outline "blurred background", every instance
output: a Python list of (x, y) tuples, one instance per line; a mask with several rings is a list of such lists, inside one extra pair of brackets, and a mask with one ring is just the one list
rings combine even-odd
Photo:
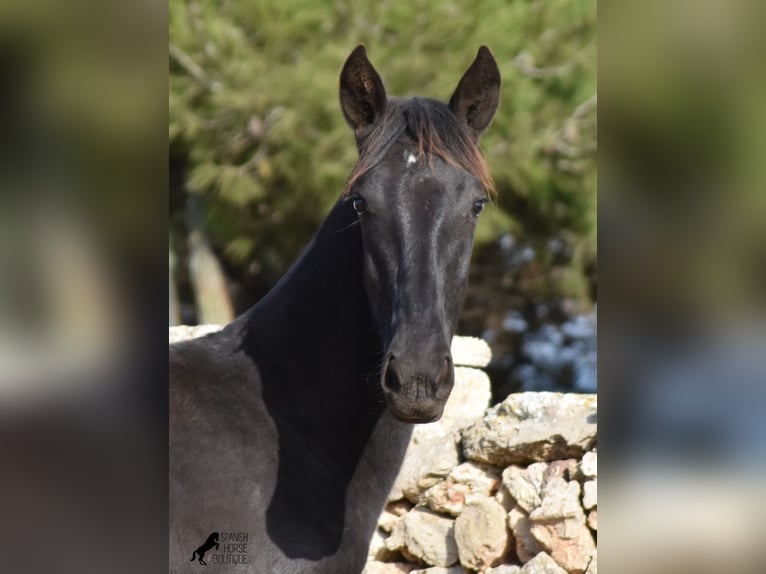
[(599, 404), (599, 454), (606, 479), (600, 492), (599, 556), (605, 573), (753, 573), (762, 571), (766, 552), (761, 521), (766, 509), (766, 200), (766, 37), (761, 26), (766, 19), (766, 3), (746, 0), (651, 0), (631, 3), (605, 2), (599, 3), (599, 170)]
[(167, 8), (153, 1), (7, 0), (0, 4), (0, 287), (0, 550), (3, 573), (127, 573), (167, 571), (167, 326)]
[(326, 4), (308, 0), (228, 0), (224, 1), (170, 0), (170, 324), (225, 324), (259, 300), (289, 268), (337, 199), (358, 156), (353, 137), (342, 116), (338, 100), (338, 71), (354, 46), (364, 43), (391, 96), (423, 95), (447, 101), (480, 45), (488, 44), (498, 62), (503, 80), (500, 108), (481, 143), (498, 187), (498, 201), (481, 215), (468, 291), (457, 333), (485, 338), (494, 350), (490, 370), (497, 401), (516, 389), (596, 392), (596, 3), (592, 0), (559, 0), (530, 2), (413, 0), (409, 2), (343, 1)]

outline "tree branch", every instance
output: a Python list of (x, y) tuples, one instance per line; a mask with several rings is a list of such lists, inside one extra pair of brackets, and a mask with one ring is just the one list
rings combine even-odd
[(169, 47), (170, 56), (190, 75), (196, 80), (208, 89), (212, 89), (212, 82), (201, 67), (193, 61), (193, 59), (180, 48), (177, 46), (171, 43)]

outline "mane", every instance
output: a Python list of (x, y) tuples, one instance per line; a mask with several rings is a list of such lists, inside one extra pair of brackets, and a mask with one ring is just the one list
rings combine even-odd
[(427, 157), (430, 162), (434, 155), (452, 165), (468, 172), (477, 178), (490, 197), (494, 197), (496, 190), (486, 162), (482, 155), (475, 138), (466, 125), (444, 104), (435, 100), (416, 97), (408, 100), (400, 99), (389, 100), (383, 116), (362, 145), (358, 162), (352, 171), (344, 189), (343, 195), (348, 195), (352, 187), (362, 176), (381, 162), (392, 145), (398, 141), (407, 141), (416, 148), (420, 157)]

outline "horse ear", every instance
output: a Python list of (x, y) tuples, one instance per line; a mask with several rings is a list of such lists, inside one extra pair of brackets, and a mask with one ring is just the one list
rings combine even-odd
[(384, 112), (386, 105), (386, 93), (380, 77), (368, 59), (366, 53), (365, 47), (360, 44), (350, 54), (343, 67), (340, 78), (340, 101), (342, 110), (346, 120), (356, 134), (358, 140), (362, 139), (369, 129), (379, 118)]
[(464, 74), (449, 102), (450, 109), (465, 121), (477, 138), (488, 127), (497, 108), (499, 101), (501, 79), (497, 64), (489, 49), (485, 46), (481, 46), (474, 61)]

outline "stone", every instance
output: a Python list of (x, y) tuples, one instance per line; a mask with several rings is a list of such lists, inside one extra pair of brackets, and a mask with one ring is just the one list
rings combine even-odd
[(487, 410), (482, 417), (462, 432), (462, 451), (467, 459), (502, 467), (516, 463), (543, 462), (559, 459), (578, 458), (595, 444), (597, 426), (596, 422), (597, 400), (595, 395), (566, 394), (546, 392), (512, 393), (501, 403)]
[(455, 371), (455, 385), (447, 402), (444, 413), (440, 420), (432, 423), (416, 425), (399, 472), (388, 497), (389, 502), (405, 498), (416, 504), (423, 492), (445, 479), (452, 470), (460, 463), (457, 443), (461, 430), (480, 417), (489, 404), (491, 397), (490, 382), (485, 372), (476, 369), (457, 367)]
[(460, 514), (465, 504), (477, 496), (490, 496), (496, 491), (500, 483), (499, 469), (478, 463), (466, 462), (455, 467), (449, 474), (445, 480), (433, 486), (423, 494), (421, 501), (434, 511), (440, 512), (456, 516)]
[(452, 341), (451, 346), (451, 351), (453, 364), (457, 366), (480, 367), (486, 367), (489, 363), (491, 359), (491, 350), (488, 344), (484, 340), (474, 337), (455, 336)]
[(533, 536), (530, 531), (531, 526), (528, 515), (520, 506), (516, 505), (508, 514), (508, 523), (513, 535), (515, 543), (515, 549), (517, 556), (522, 563), (529, 561), (536, 555), (544, 549), (541, 546)]
[(597, 509), (593, 509), (588, 515), (586, 523), (587, 523), (588, 527), (595, 531), (597, 531)]
[(502, 477), (503, 484), (516, 502), (520, 506), (526, 511), (530, 512), (542, 503), (541, 493), (543, 484), (543, 475), (547, 467), (547, 463), (534, 463), (525, 468), (515, 465), (509, 466), (503, 470)]
[(387, 504), (378, 519), (378, 527), (386, 533), (390, 533), (399, 519), (411, 509), (413, 505), (408, 500), (402, 500)]
[(421, 497), (421, 501), (431, 509), (436, 512), (457, 516), (461, 513), (465, 503), (466, 496), (470, 495), (470, 489), (466, 485), (453, 483), (447, 478), (427, 490)]
[(554, 460), (548, 464), (543, 475), (544, 481), (548, 481), (551, 477), (556, 476), (570, 480), (575, 478), (578, 472), (578, 461), (575, 459)]
[(595, 543), (588, 527), (583, 522), (569, 518), (570, 519), (551, 520), (540, 522), (530, 521), (530, 532), (532, 536), (550, 555), (558, 564), (572, 574), (583, 574), (596, 550)]
[[(459, 438), (460, 432), (482, 415), (489, 405), (492, 397), (490, 380), (487, 374), (480, 369), (464, 367), (455, 367), (455, 384), (445, 407), (444, 413), (440, 420), (435, 423), (429, 423), (432, 425), (441, 423), (455, 433), (456, 438)], [(427, 425), (417, 425), (416, 428), (420, 428)]]
[(406, 514), (413, 508), (413, 504), (406, 500), (400, 500), (388, 503), (386, 509), (395, 515), (400, 517)]
[(495, 467), (488, 465), (469, 461), (456, 466), (450, 473), (448, 478), (457, 484), (463, 484), (469, 486), (473, 492), (483, 494), (487, 496), (491, 495), (496, 489), (500, 482), (501, 470)]
[(490, 568), (484, 571), (484, 574), (519, 574), (521, 570), (521, 567), (517, 565), (503, 564), (498, 566)]
[(586, 510), (594, 508), (597, 504), (597, 479), (586, 481), (583, 485), (583, 496), (582, 500), (583, 506)]
[(441, 567), (433, 567), (424, 569), (412, 570), (409, 574), (465, 574), (465, 570), (460, 566), (454, 566), (449, 568)]
[(580, 462), (580, 471), (584, 477), (589, 478), (595, 478), (597, 475), (597, 454), (596, 449), (585, 453), (582, 458)]
[(557, 563), (571, 574), (583, 574), (596, 551), (596, 547), (591, 532), (585, 524), (585, 518), (581, 510), (577, 516), (562, 518), (548, 518), (536, 519), (530, 514), (530, 532), (532, 536), (550, 555)]
[(542, 502), (529, 516), (529, 530), (532, 536), (557, 563), (571, 574), (583, 574), (596, 550), (592, 535), (585, 523), (585, 515), (579, 500), (581, 489), (577, 481), (567, 481), (559, 476), (553, 476), (545, 483), (542, 493)]
[(594, 555), (585, 573), (586, 574), (597, 574), (597, 554), (594, 554)]
[(388, 563), (372, 561), (366, 564), (361, 574), (404, 574), (409, 573), (416, 567), (412, 564), (402, 562)]
[(384, 509), (378, 519), (377, 525), (382, 531), (390, 534), (398, 521), (399, 521), (400, 517), (386, 509)]
[(494, 496), (495, 500), (508, 512), (516, 505), (516, 501), (510, 493), (505, 485), (501, 484), (498, 489)]
[(169, 327), (169, 342), (170, 344), (189, 339), (197, 338), (221, 330), (221, 326), (215, 325), (198, 325), (196, 326), (181, 325), (177, 326)]
[(465, 567), (475, 570), (481, 570), (501, 562), (507, 551), (509, 544), (509, 535), (506, 523), (506, 513), (503, 507), (493, 499), (486, 496), (478, 496), (467, 504), (455, 522), (455, 538), (457, 545), (460, 563)]
[(530, 530), (533, 536), (559, 565), (572, 574), (583, 574), (596, 550), (595, 544), (590, 531), (584, 523), (575, 528), (570, 518), (562, 521), (539, 523), (532, 523)]
[[(393, 500), (406, 497), (410, 501), (414, 503), (418, 502), (422, 493), (444, 479), (459, 462), (458, 448), (452, 433), (438, 422), (416, 427), (388, 499)], [(434, 429), (422, 429), (432, 425), (440, 425)]]
[(454, 534), (454, 520), (437, 514), (422, 506), (417, 506), (403, 517), (396, 525), (386, 543), (388, 548), (393, 551), (400, 550), (406, 558), (412, 557), (428, 565), (447, 567), (454, 565), (458, 560), (458, 552)]
[(397, 552), (390, 550), (386, 544), (387, 537), (382, 530), (376, 529), (371, 539), (368, 549), (368, 560), (386, 562), (394, 560), (397, 556)]
[(529, 515), (531, 520), (538, 521), (572, 518), (581, 519), (584, 523), (584, 513), (579, 501), (581, 489), (579, 483), (575, 481), (567, 481), (560, 477), (554, 476), (545, 483), (542, 490), (542, 502)]
[(567, 571), (558, 565), (549, 555), (544, 552), (540, 552), (522, 567), (519, 574), (567, 574)]

